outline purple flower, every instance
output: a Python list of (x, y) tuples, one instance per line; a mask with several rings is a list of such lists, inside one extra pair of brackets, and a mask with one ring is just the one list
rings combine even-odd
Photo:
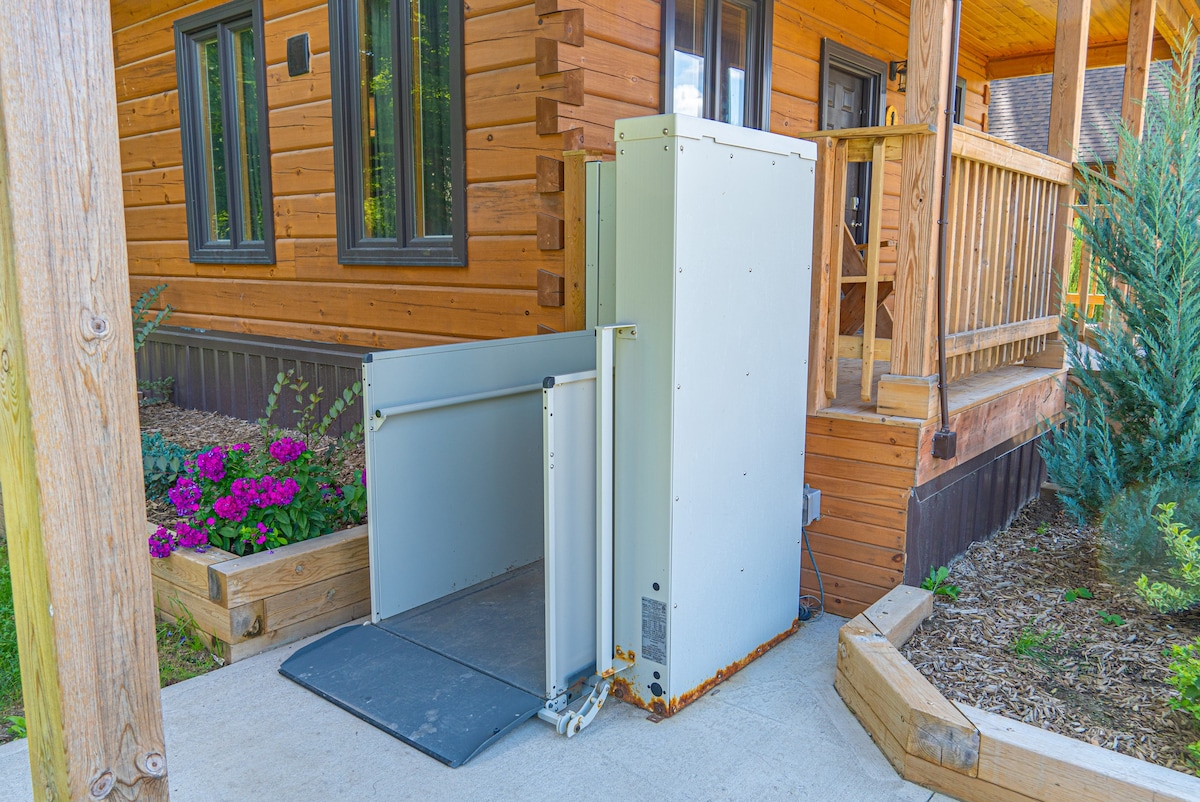
[(231, 495), (219, 497), (214, 503), (213, 508), (217, 515), (224, 519), (236, 522), (240, 522), (245, 518), (248, 511), (248, 504), (242, 499)]
[(261, 478), (258, 483), (259, 496), (255, 503), (258, 507), (266, 507), (275, 505), (282, 506), (290, 504), (298, 489), (298, 485), (294, 478), (288, 477), (281, 481), (272, 476), (268, 475)]
[(240, 443), (232, 446), (230, 450), (234, 452), (246, 453), (250, 453), (253, 449), (249, 443)]
[(306, 449), (306, 445), (304, 442), (285, 437), (278, 440), (270, 445), (268, 450), (271, 456), (277, 460), (280, 464), (286, 464), (294, 461), (300, 457)]
[(225, 476), (224, 451), (219, 447), (214, 447), (210, 450), (200, 453), (196, 458), (196, 466), (200, 476), (213, 482), (220, 482)]
[(179, 548), (198, 548), (208, 544), (208, 534), (204, 529), (193, 527), (188, 521), (180, 521), (177, 527), (178, 543)]
[(245, 503), (247, 507), (251, 505), (258, 504), (261, 492), (258, 484), (253, 478), (238, 478), (232, 483), (231, 490), (232, 495), (240, 501)]
[(189, 516), (198, 511), (202, 495), (202, 490), (191, 478), (181, 477), (173, 488), (168, 492), (168, 496), (180, 516)]
[(365, 488), (366, 482), (366, 472), (365, 468), (361, 471), (360, 478), (360, 482)]
[(160, 526), (153, 535), (148, 538), (149, 551), (152, 557), (159, 558), (165, 558), (173, 551), (175, 544), (170, 532), (164, 527)]
[(277, 486), (274, 497), (274, 503), (279, 506), (285, 506), (291, 503), (299, 488), (295, 478), (287, 477)]

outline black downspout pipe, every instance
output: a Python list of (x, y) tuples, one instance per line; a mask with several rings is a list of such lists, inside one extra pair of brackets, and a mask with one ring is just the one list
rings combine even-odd
[(942, 181), (942, 189), (938, 222), (939, 236), (937, 263), (937, 310), (938, 382), (940, 417), (940, 429), (934, 434), (932, 450), (934, 458), (947, 459), (954, 458), (956, 451), (956, 433), (950, 430), (949, 418), (946, 345), (946, 285), (947, 235), (949, 211), (954, 123), (956, 115), (956, 94), (962, 0), (954, 0), (954, 4), (949, 66), (947, 80), (947, 100), (945, 112), (945, 128)]

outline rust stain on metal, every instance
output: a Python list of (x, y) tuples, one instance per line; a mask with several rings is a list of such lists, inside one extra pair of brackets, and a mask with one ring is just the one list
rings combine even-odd
[(794, 619), (791, 627), (758, 647), (743, 658), (730, 664), (723, 669), (717, 671), (715, 675), (687, 692), (671, 698), (668, 712), (661, 715), (673, 715), (702, 696), (717, 685), (781, 642), (795, 632), (799, 624), (799, 619)]
[[(744, 657), (717, 671), (715, 675), (689, 691), (671, 698), (669, 703), (662, 697), (652, 697), (650, 701), (644, 699), (632, 683), (626, 678), (618, 676), (612, 678), (612, 695), (624, 702), (635, 705), (652, 713), (651, 719), (659, 716), (659, 720), (673, 715), (705, 694), (717, 685), (784, 640), (797, 630), (800, 622), (798, 618), (793, 620), (791, 627), (758, 647)], [(624, 657), (624, 653), (619, 646), (614, 649), (618, 657)], [(633, 660), (633, 652), (629, 651), (627, 659)]]

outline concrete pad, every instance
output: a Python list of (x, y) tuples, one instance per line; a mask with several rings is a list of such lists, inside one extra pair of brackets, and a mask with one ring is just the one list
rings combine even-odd
[[(450, 769), (277, 675), (278, 665), (300, 645), (279, 649), (165, 689), (162, 693), (172, 802), (239, 802), (297, 800), (451, 800), (458, 799), (591, 800), (812, 800), (816, 802), (930, 802), (931, 791), (901, 780), (833, 690), (837, 632), (844, 619), (823, 616), (674, 717), (655, 724), (647, 721), (645, 711), (611, 700), (588, 730), (568, 741), (543, 722), (532, 720), (460, 769)], [(27, 748), (24, 741), (0, 747), (0, 799), (16, 801), (32, 799)]]

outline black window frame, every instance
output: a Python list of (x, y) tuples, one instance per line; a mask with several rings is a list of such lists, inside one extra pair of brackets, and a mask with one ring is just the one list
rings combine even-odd
[(953, 100), (954, 104), (953, 111), (953, 123), (960, 125), (965, 125), (965, 111), (967, 91), (967, 80), (961, 76), (957, 76), (956, 79)]
[[(724, 0), (750, 9), (754, 21), (748, 57), (746, 94), (749, 104), (744, 127), (760, 130), (770, 130), (771, 73), (773, 32), (774, 0)], [(718, 70), (711, 68), (720, 63), (719, 50), (720, 46), (719, 23), (722, 0), (707, 0), (704, 31), (707, 55), (705, 60), (704, 119), (715, 119), (719, 99)], [(661, 107), (664, 113), (673, 113), (675, 33), (675, 0), (663, 0), (662, 8)]]
[[(329, 10), (338, 259), (341, 264), (387, 266), (467, 266), (464, 84), (463, 3), (448, 1), (450, 47), (451, 205), (451, 235), (435, 237), (415, 237), (410, 211), (414, 203), (416, 169), (411, 162), (412, 144), (410, 91), (412, 86), (410, 70), (403, 70), (403, 80), (396, 80), (397, 178), (397, 216), (398, 236), (394, 238), (369, 238), (364, 235), (361, 158), (358, 146), (362, 122), (357, 103), (360, 63), (358, 49), (358, 3), (353, 0), (329, 0)], [(412, 0), (390, 0), (395, 26), (393, 64), (411, 65), (411, 39), (402, 27), (411, 18)]]
[[(177, 20), (174, 25), (176, 61), (189, 249), (189, 260), (195, 263), (275, 264), (274, 205), (271, 183), (271, 160), (262, 5), (260, 0), (233, 0), (220, 6)], [(256, 55), (254, 71), (259, 128), (257, 136), (260, 156), (258, 173), (262, 202), (262, 241), (241, 241), (242, 178), (237, 138), (225, 135), (225, 174), (230, 212), (230, 241), (208, 241), (209, 214), (205, 172), (206, 159), (201, 131), (206, 123), (202, 118), (199, 65), (195, 45), (199, 39), (218, 33), (218, 62), (222, 85), (221, 108), (224, 130), (235, 130), (240, 121), (237, 113), (236, 94), (225, 89), (234, 85), (232, 57), (224, 33), (242, 29), (247, 20), (252, 31)]]

